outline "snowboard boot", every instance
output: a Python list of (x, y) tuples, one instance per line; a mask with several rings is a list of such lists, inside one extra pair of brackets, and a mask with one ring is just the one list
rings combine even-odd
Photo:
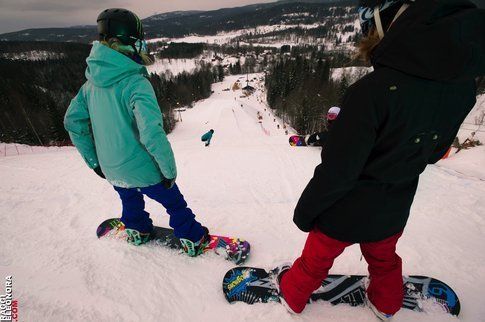
[(281, 291), (280, 286), (281, 280), (283, 276), (291, 267), (291, 263), (283, 263), (271, 271), (270, 273), (273, 278), (273, 281), (275, 285), (278, 292), (278, 295), (282, 304), (290, 314), (297, 314), (288, 304), (284, 298), (284, 296), (282, 292)]
[(142, 233), (136, 230), (127, 228), (126, 227), (125, 231), (127, 235), (127, 242), (135, 246), (139, 246), (148, 242), (151, 238), (150, 239), (151, 234), (149, 233)]
[(204, 227), (202, 227), (204, 230), (204, 234), (201, 239), (195, 242), (192, 241), (188, 239), (182, 238), (180, 238), (180, 243), (181, 241), (183, 251), (189, 256), (191, 257), (195, 257), (203, 253), (206, 246), (210, 243), (211, 239), (210, 235), (209, 234), (208, 228)]
[(386, 314), (378, 310), (372, 303), (368, 298), (366, 295), (364, 301), (365, 302), (365, 306), (369, 307), (376, 317), (382, 321), (391, 321), (393, 314)]

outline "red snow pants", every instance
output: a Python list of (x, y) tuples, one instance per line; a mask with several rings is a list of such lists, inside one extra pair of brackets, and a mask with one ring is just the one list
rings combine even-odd
[[(280, 290), (285, 300), (294, 312), (301, 313), (312, 293), (319, 288), (322, 282), (328, 275), (329, 270), (332, 266), (334, 261), (351, 243), (336, 240), (324, 234), (316, 228), (309, 233), (301, 257), (296, 260), (291, 268), (281, 277)], [(402, 307), (403, 297), (402, 260), (396, 253), (396, 244), (402, 232), (381, 241), (360, 244), (362, 253), (368, 264), (370, 283), (367, 289), (368, 298), (379, 311), (388, 314), (394, 314)]]

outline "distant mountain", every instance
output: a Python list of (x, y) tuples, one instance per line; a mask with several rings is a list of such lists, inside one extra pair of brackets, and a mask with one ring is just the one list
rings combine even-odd
[(159, 21), (163, 21), (172, 18), (177, 18), (188, 16), (190, 15), (202, 13), (204, 11), (198, 11), (192, 10), (194, 11), (178, 11), (170, 12), (166, 13), (156, 14), (145, 19), (143, 19), (144, 22)]
[[(286, 0), (271, 3), (256, 4), (240, 7), (206, 11), (178, 11), (153, 15), (143, 20), (146, 34), (148, 39), (164, 37), (171, 38), (194, 34), (203, 35), (213, 35), (219, 32), (252, 28), (262, 25), (291, 24), (312, 24), (323, 23), (336, 14), (345, 16), (345, 12), (336, 12), (330, 8), (350, 6), (355, 5), (353, 0)], [(0, 40), (7, 41), (45, 41), (89, 43), (97, 38), (96, 26), (75, 26), (66, 28), (50, 28), (28, 29), (20, 31), (1, 34)]]
[(297, 2), (302, 3), (323, 3), (323, 4), (340, 2), (344, 2), (346, 0), (278, 0), (277, 3), (293, 3)]

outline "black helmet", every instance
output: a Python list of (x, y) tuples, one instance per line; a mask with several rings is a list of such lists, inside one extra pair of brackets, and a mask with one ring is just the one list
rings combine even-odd
[(144, 40), (144, 35), (142, 23), (136, 14), (128, 10), (119, 8), (110, 8), (112, 9), (107, 9), (100, 13), (97, 19), (97, 27), (100, 41), (115, 37), (117, 38), (126, 45), (134, 45), (139, 40)]
[(398, 12), (403, 4), (408, 3), (414, 2), (414, 0), (359, 0), (358, 8), (359, 14), (359, 18), (361, 26), (362, 34), (367, 35), (372, 27), (375, 27), (375, 11), (379, 11), (382, 27), (387, 30)]

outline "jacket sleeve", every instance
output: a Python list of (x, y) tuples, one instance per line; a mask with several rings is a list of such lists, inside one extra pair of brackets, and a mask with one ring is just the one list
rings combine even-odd
[(177, 175), (176, 165), (173, 152), (163, 127), (163, 121), (162, 114), (158, 105), (153, 87), (145, 77), (139, 76), (132, 81), (128, 88), (128, 93), (129, 105), (133, 112), (138, 129), (141, 143), (143, 144), (148, 152), (154, 159), (157, 163), (162, 175), (167, 179), (175, 179)]
[(349, 192), (355, 185), (364, 167), (375, 142), (378, 124), (376, 110), (369, 93), (366, 91), (366, 87), (357, 83), (348, 89), (342, 107), (342, 111), (332, 127), (322, 152), (322, 163), (316, 167), (314, 175), (301, 196), (294, 212), (294, 222), (302, 231), (309, 232), (314, 226), (315, 220), (337, 201)]
[(84, 95), (84, 85), (77, 95), (71, 102), (65, 115), (64, 122), (64, 127), (68, 132), (72, 142), (76, 147), (88, 166), (93, 169), (99, 166), (99, 163), (95, 147), (94, 137), (92, 132), (90, 116)]

